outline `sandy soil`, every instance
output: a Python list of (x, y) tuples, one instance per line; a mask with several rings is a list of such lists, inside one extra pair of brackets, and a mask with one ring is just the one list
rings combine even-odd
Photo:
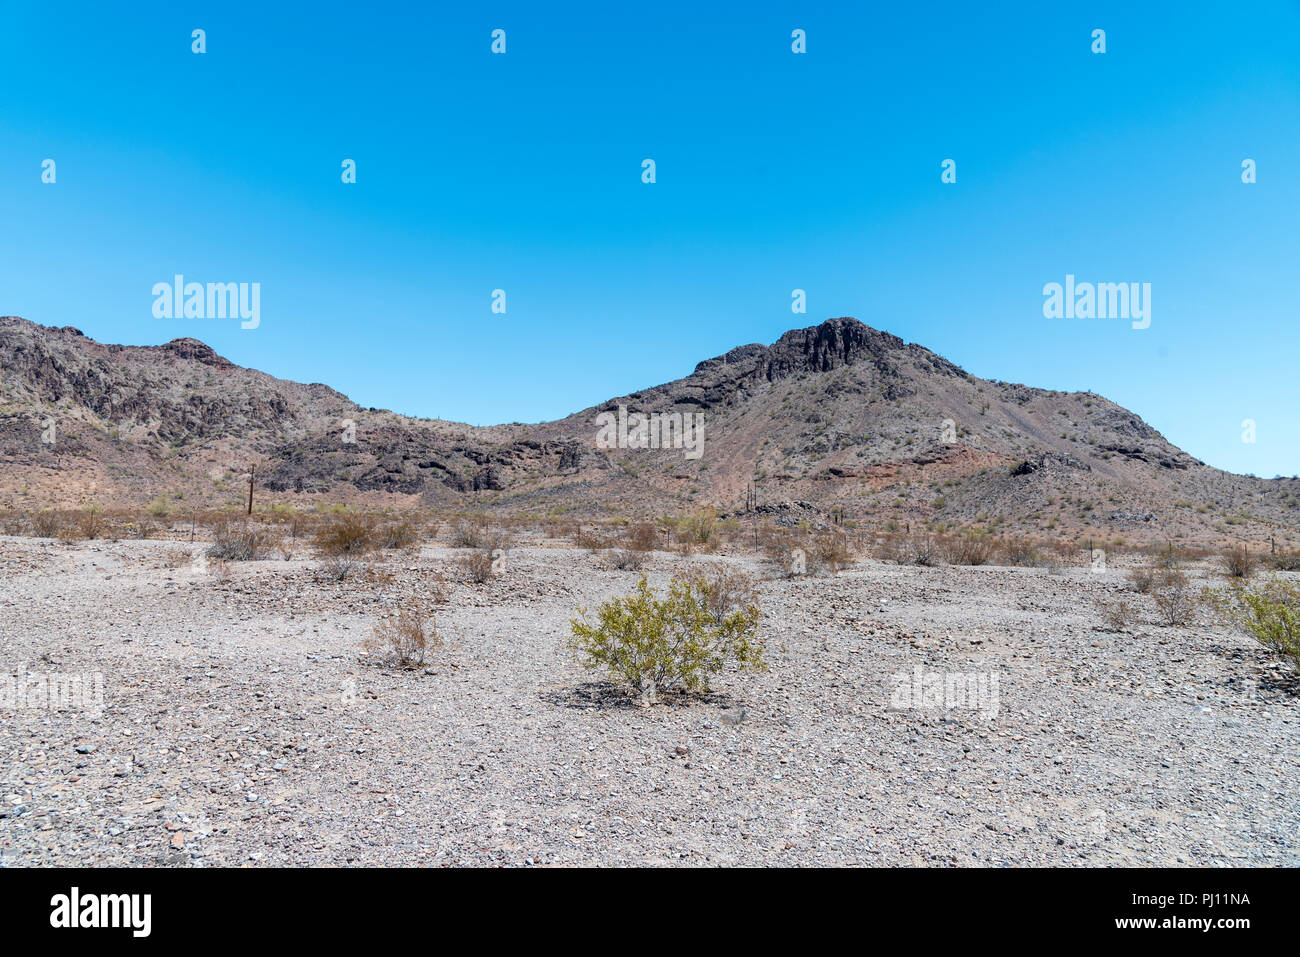
[[(574, 609), (632, 589), (637, 573), (605, 570), (590, 553), (552, 547), (513, 548), (502, 577), (483, 586), (457, 582), (436, 616), (447, 643), (421, 672), (384, 670), (359, 657), (362, 639), (399, 600), (432, 595), (438, 573), (455, 579), (454, 551), (434, 547), (384, 560), (381, 572), (335, 584), (319, 580), (305, 547), (292, 559), (229, 565), (228, 577), (198, 558), (204, 546), (150, 541), (74, 543), (0, 537), (0, 673), (23, 683), (54, 674), (103, 677), (104, 706), (53, 708), (28, 699), (0, 707), (0, 865), (483, 865), (632, 864), (655, 865), (1300, 865), (1300, 699), (1288, 670), (1251, 641), (1201, 621), (1187, 629), (1156, 626), (1148, 598), (1131, 594), (1143, 620), (1127, 633), (1105, 631), (1095, 603), (1127, 589), (1124, 569), (915, 568), (865, 561), (834, 578), (761, 581), (768, 672), (722, 675), (710, 696), (643, 709), (579, 665), (564, 644)], [(912, 678), (972, 674), (998, 693), (978, 701), (901, 701), (897, 674)], [(655, 554), (648, 572), (658, 586), (673, 572), (720, 559), (765, 575), (753, 559)]]

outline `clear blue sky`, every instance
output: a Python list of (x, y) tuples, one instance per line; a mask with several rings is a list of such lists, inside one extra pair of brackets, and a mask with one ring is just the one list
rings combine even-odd
[[(707, 4), (659, 1), (649, 4), (315, 4), (140, 2), (0, 5), (0, 313), (79, 328), (99, 341), (152, 344), (191, 334), (236, 362), (288, 378), (329, 383), (364, 405), (482, 424), (550, 419), (690, 372), (697, 360), (844, 314), (935, 350), (978, 375), (1063, 390), (1091, 389), (1137, 411), (1175, 443), (1215, 466), (1267, 476), (1300, 473), (1300, 305), (1300, 4), (1143, 3)], [(151, 286), (180, 272), (193, 281), (261, 282), (261, 327), (245, 332), (235, 320), (153, 318)], [(1042, 287), (1070, 273), (1082, 280), (1151, 282), (1152, 322), (1044, 319)], [(793, 288), (807, 289), (808, 315), (790, 313)], [(507, 30), (507, 54), (490, 54), (490, 32)], [(340, 183), (342, 159), (357, 160), (358, 183)], [(207, 54), (191, 54), (192, 29), (207, 30)], [(494, 288), (507, 290), (507, 315), (489, 311)], [(792, 29), (807, 30), (807, 54), (790, 52)], [(1241, 183), (1242, 159), (1257, 160), (1258, 183)], [(656, 159), (658, 183), (641, 183), (642, 159)], [(957, 184), (939, 182), (943, 159), (957, 161)], [(1107, 53), (1090, 52), (1092, 29), (1106, 30)], [(43, 159), (57, 161), (57, 183), (41, 183)], [(1240, 441), (1245, 418), (1257, 421), (1257, 443)]]

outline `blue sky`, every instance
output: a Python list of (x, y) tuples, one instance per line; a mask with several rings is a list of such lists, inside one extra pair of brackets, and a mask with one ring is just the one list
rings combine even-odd
[[(925, 345), (982, 377), (1102, 394), (1136, 411), (1178, 445), (1217, 467), (1267, 476), (1300, 473), (1300, 315), (1300, 4), (1123, 3), (594, 5), (373, 3), (308, 5), (153, 3), (4, 4), (0, 16), (0, 313), (79, 328), (99, 341), (152, 344), (191, 334), (236, 362), (288, 378), (329, 383), (364, 405), (483, 424), (550, 419), (690, 372), (697, 360), (845, 314)], [(1125, 320), (1044, 319), (1042, 286), (1070, 273), (1083, 281), (1152, 283), (1152, 326), (1134, 331)], [(245, 331), (235, 319), (155, 319), (151, 288), (178, 273), (198, 282), (260, 282), (261, 326)], [(792, 289), (807, 290), (807, 315), (791, 314)], [(506, 30), (507, 53), (490, 53), (492, 29)], [(192, 29), (206, 29), (207, 53), (191, 53)], [(794, 28), (807, 31), (807, 54), (790, 52)], [(657, 183), (641, 183), (642, 159), (657, 161)], [(940, 183), (940, 164), (956, 160), (957, 183)], [(1256, 160), (1258, 182), (1241, 183), (1243, 159)], [(344, 158), (357, 161), (357, 183), (340, 181)], [(495, 288), (506, 290), (506, 315), (489, 310)], [(57, 182), (41, 183), (43, 159), (56, 160)], [(1090, 52), (1096, 28), (1106, 30), (1106, 54)], [(1256, 421), (1257, 442), (1242, 442), (1242, 420)]]

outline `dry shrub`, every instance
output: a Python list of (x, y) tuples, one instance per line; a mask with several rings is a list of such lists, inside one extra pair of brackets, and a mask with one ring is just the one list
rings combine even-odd
[(594, 529), (590, 531), (579, 529), (575, 534), (572, 540), (579, 547), (585, 549), (591, 554), (596, 555), (610, 547), (612, 543), (602, 536)]
[(1149, 546), (1146, 550), (1152, 560), (1152, 564), (1158, 568), (1170, 569), (1179, 568), (1189, 562), (1193, 562), (1206, 558), (1210, 554), (1207, 550), (1193, 546), (1185, 545), (1176, 545), (1172, 542), (1167, 542), (1162, 545)]
[(504, 560), (505, 552), (504, 547), (486, 547), (471, 550), (461, 557), (458, 562), (467, 580), (474, 583), (482, 584), (488, 582), (497, 574), (501, 567), (499, 563)]
[(396, 579), (391, 569), (382, 565), (372, 564), (367, 564), (362, 577), (366, 582), (383, 587), (392, 586)]
[(1121, 598), (1110, 602), (1098, 602), (1098, 608), (1107, 631), (1130, 633), (1138, 624), (1137, 613), (1132, 604)]
[(1007, 537), (1000, 542), (1001, 559), (1006, 565), (1026, 567), (1039, 567), (1045, 564), (1045, 560), (1033, 541), (1027, 538)]
[(572, 541), (581, 529), (579, 523), (574, 519), (546, 518), (541, 523), (541, 527), (546, 536), (557, 541)]
[(603, 560), (606, 567), (612, 570), (630, 570), (639, 571), (647, 565), (649, 555), (647, 551), (629, 548), (607, 549), (603, 554)]
[(967, 531), (960, 534), (952, 536), (944, 540), (944, 551), (947, 562), (954, 565), (979, 566), (991, 563), (996, 551), (996, 544), (993, 538), (985, 532)]
[(633, 551), (642, 552), (654, 551), (658, 544), (658, 532), (654, 525), (647, 523), (638, 523), (627, 529), (624, 534), (625, 548)]
[(442, 646), (442, 641), (437, 632), (433, 617), (412, 602), (400, 607), (394, 616), (379, 621), (363, 645), (364, 651), (379, 663), (387, 666), (414, 669), (423, 667), (429, 652)]
[(365, 564), (362, 560), (356, 557), (345, 555), (337, 555), (325, 559), (317, 564), (315, 574), (316, 580), (330, 582), (341, 582), (359, 571)]
[(421, 591), (421, 599), (434, 604), (445, 604), (449, 602), (451, 594), (451, 588), (446, 579), (442, 574), (436, 571), (430, 571), (423, 580), (423, 587)]
[(96, 507), (90, 507), (80, 512), (77, 521), (77, 531), (81, 539), (92, 540), (99, 538), (105, 531), (105, 526), (101, 512)]
[(1187, 575), (1177, 568), (1163, 568), (1158, 571), (1152, 593), (1160, 619), (1167, 626), (1186, 626), (1192, 622), (1198, 602), (1198, 597), (1193, 590)]
[(702, 590), (708, 609), (720, 625), (732, 612), (758, 609), (759, 599), (756, 585), (753, 579), (744, 573), (725, 564), (721, 564), (698, 577), (704, 586)]
[(1300, 571), (1300, 551), (1289, 551), (1282, 549), (1269, 556), (1268, 563), (1273, 569), (1280, 571)]
[(375, 549), (379, 542), (374, 519), (362, 514), (349, 512), (330, 517), (315, 533), (314, 544), (324, 555), (360, 557)]
[(1252, 575), (1256, 566), (1256, 559), (1250, 553), (1246, 546), (1242, 545), (1231, 548), (1220, 557), (1220, 564), (1226, 576), (1230, 578), (1246, 579)]
[(250, 524), (228, 524), (217, 533), (207, 552), (209, 559), (229, 561), (252, 561), (264, 559), (278, 542), (278, 538), (271, 530)]
[(50, 508), (33, 513), (32, 524), (38, 537), (45, 538), (56, 538), (62, 524), (59, 514)]
[(477, 549), (485, 547), (489, 536), (489, 527), (485, 518), (481, 517), (476, 517), (472, 519), (463, 519), (455, 521), (451, 527), (451, 547)]
[(1150, 566), (1141, 566), (1130, 571), (1128, 576), (1133, 590), (1141, 594), (1150, 594), (1155, 587), (1157, 575), (1157, 569)]
[(376, 532), (376, 539), (378, 547), (385, 549), (409, 549), (415, 547), (420, 537), (420, 526), (409, 518), (402, 518), (382, 524)]
[(856, 562), (856, 557), (849, 548), (847, 536), (829, 532), (820, 535), (815, 539), (811, 550), (812, 566), (810, 570), (814, 572), (826, 571), (834, 575)]
[(934, 566), (940, 563), (940, 541), (927, 531), (913, 533), (885, 533), (878, 544), (878, 556), (883, 560), (892, 561), (901, 565)]

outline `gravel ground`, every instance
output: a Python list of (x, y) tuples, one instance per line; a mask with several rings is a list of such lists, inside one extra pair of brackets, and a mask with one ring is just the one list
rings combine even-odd
[[(384, 561), (384, 573), (326, 585), (306, 557), (230, 565), (228, 578), (195, 560), (203, 546), (151, 541), (70, 543), (0, 537), (0, 674), (103, 674), (103, 710), (0, 707), (0, 865), (941, 865), (1300, 865), (1300, 716), (1295, 680), (1256, 644), (1203, 622), (1187, 629), (1155, 626), (1148, 598), (1133, 596), (1145, 621), (1124, 634), (1105, 631), (1094, 603), (1127, 587), (1122, 569), (912, 568), (866, 561), (834, 578), (761, 581), (768, 672), (721, 675), (711, 695), (643, 709), (576, 663), (564, 644), (574, 609), (632, 589), (637, 573), (606, 570), (587, 552), (542, 546), (512, 549), (503, 577), (485, 585), (455, 584), (437, 619), (447, 641), (423, 672), (383, 670), (359, 657), (360, 642), (399, 599), (434, 594), (438, 573), (455, 578), (454, 551), (431, 547)], [(996, 681), (996, 700), (900, 703), (895, 675), (911, 676), (969, 674)], [(754, 561), (656, 554), (648, 567), (652, 585), (678, 570), (722, 560), (762, 575)]]

